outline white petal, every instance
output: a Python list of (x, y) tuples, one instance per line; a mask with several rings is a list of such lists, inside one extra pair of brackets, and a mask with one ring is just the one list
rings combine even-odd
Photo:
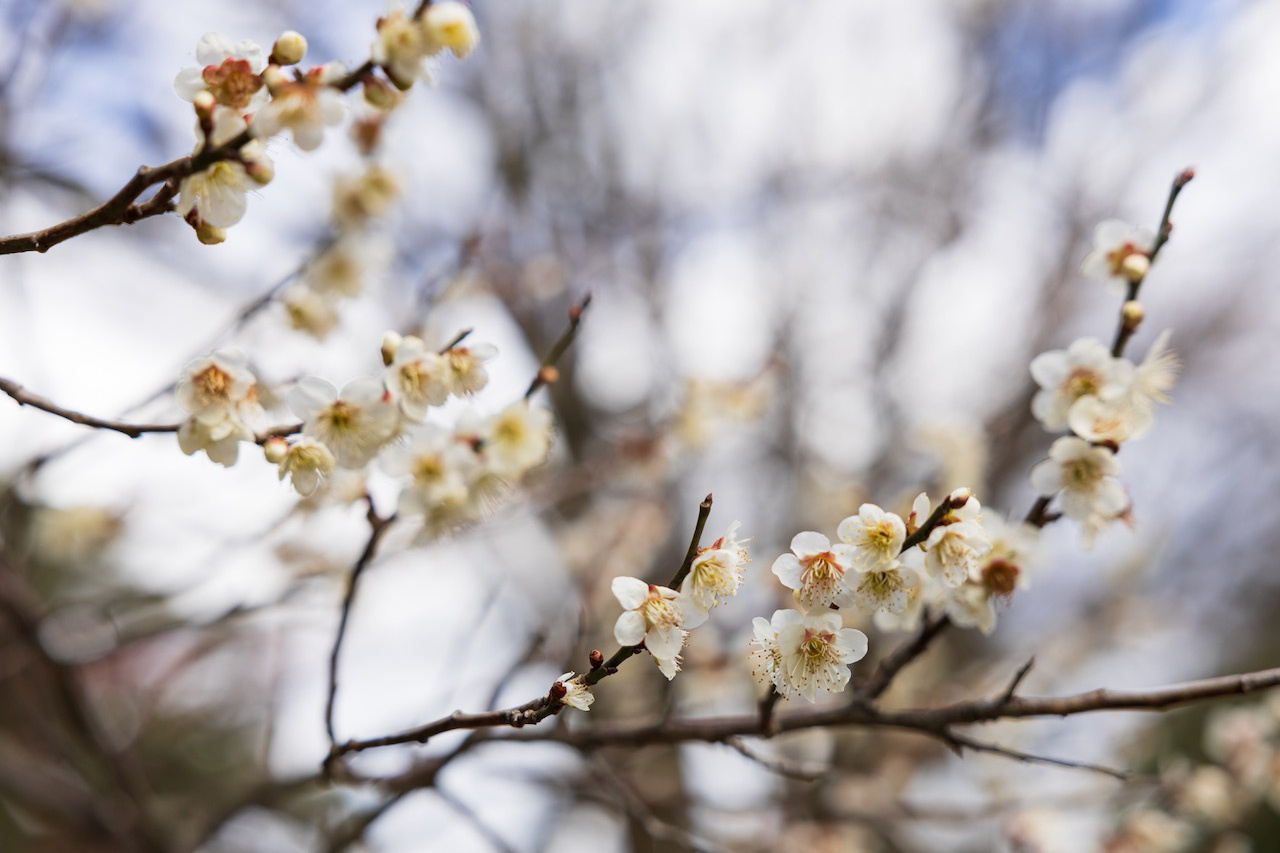
[[(624, 609), (630, 611), (634, 611), (644, 603), (648, 596), (649, 585), (644, 582), (632, 577), (621, 576), (614, 579), (611, 584), (611, 590)], [(640, 641), (636, 640), (632, 644)]]
[(643, 616), (636, 610), (627, 610), (622, 613), (615, 624), (615, 640), (622, 646), (634, 646), (645, 640), (645, 624)]
[(674, 625), (658, 625), (649, 630), (644, 636), (646, 647), (656, 658), (674, 658), (679, 652), (683, 645), (685, 632)]
[(801, 566), (795, 554), (788, 553), (779, 556), (775, 561), (772, 567), (772, 571), (783, 585), (790, 589), (799, 589), (801, 585)]
[(305, 420), (333, 403), (337, 398), (337, 389), (332, 383), (317, 377), (304, 377), (290, 391), (287, 398), (290, 409), (297, 416)]
[(794, 536), (790, 545), (792, 551), (798, 556), (802, 557), (822, 553), (829, 550), (831, 545), (830, 541), (825, 535), (812, 531), (803, 531)]

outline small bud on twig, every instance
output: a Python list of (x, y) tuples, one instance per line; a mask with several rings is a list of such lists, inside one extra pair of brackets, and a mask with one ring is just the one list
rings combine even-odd
[(1139, 327), (1145, 316), (1145, 312), (1141, 303), (1135, 300), (1129, 300), (1124, 305), (1122, 309), (1122, 319), (1125, 331), (1131, 335)]
[(305, 55), (308, 46), (305, 37), (295, 31), (290, 30), (285, 32), (275, 41), (269, 61), (273, 64), (282, 65), (294, 65), (301, 61)]
[(604, 664), (604, 655), (599, 649), (592, 649), (589, 654), (589, 661), (592, 670), (598, 669)]

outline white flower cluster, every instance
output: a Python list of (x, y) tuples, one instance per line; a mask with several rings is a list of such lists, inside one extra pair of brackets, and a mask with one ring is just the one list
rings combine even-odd
[[(1063, 513), (1083, 525), (1086, 546), (1104, 526), (1129, 514), (1130, 500), (1118, 477), (1120, 468), (1114, 454), (1123, 442), (1143, 437), (1153, 426), (1156, 407), (1167, 402), (1179, 368), (1178, 358), (1168, 349), (1169, 331), (1160, 333), (1139, 365), (1114, 355), (1104, 344), (1093, 338), (1078, 339), (1065, 349), (1042, 353), (1031, 362), (1031, 373), (1040, 388), (1032, 402), (1032, 413), (1049, 432), (1069, 429), (1072, 434), (1055, 440), (1047, 459), (1033, 468), (1030, 482), (1038, 494), (1047, 499), (1061, 493)], [(1099, 225), (1094, 235), (1095, 247), (1082, 268), (1088, 275), (1138, 283), (1147, 273), (1154, 235), (1112, 219)], [(1131, 334), (1142, 320), (1142, 307), (1132, 300), (1124, 306), (1123, 321)]]
[[(307, 49), (306, 39), (292, 30), (281, 35), (266, 58), (261, 47), (249, 40), (234, 43), (216, 32), (205, 35), (196, 46), (197, 66), (181, 70), (173, 84), (179, 96), (193, 103), (197, 118), (195, 154), (224, 145), (244, 134), (248, 137), (231, 158), (220, 160), (182, 179), (176, 209), (190, 223), (203, 243), (216, 244), (226, 239), (226, 229), (244, 218), (247, 192), (271, 182), (274, 169), (262, 142), (286, 131), (298, 148), (311, 152), (323, 142), (326, 127), (341, 123), (346, 110), (342, 91), (358, 83), (363, 86), (366, 102), (379, 110), (390, 110), (400, 102), (395, 89), (407, 89), (423, 71), (425, 60), (447, 49), (464, 58), (479, 42), (479, 32), (469, 7), (455, 0), (427, 4), (412, 20), (397, 7), (379, 21), (377, 37), (372, 47), (371, 63), (387, 75), (382, 80), (374, 72), (352, 81), (341, 63), (332, 62), (303, 71), (285, 69), (302, 61)], [(293, 300), (299, 310), (323, 317), (322, 306), (306, 304), (306, 293)], [(375, 137), (380, 120), (365, 123)]]
[(680, 653), (689, 632), (707, 620), (710, 609), (735, 594), (740, 588), (748, 559), (746, 541), (736, 538), (738, 523), (734, 522), (725, 534), (710, 545), (699, 549), (679, 590), (652, 584), (630, 577), (616, 577), (610, 588), (624, 610), (615, 624), (614, 637), (620, 645), (629, 647), (643, 644), (665, 676), (671, 680), (679, 670)]
[[(772, 571), (792, 593), (799, 610), (778, 610), (770, 621), (758, 616), (754, 621), (754, 672), (761, 685), (770, 685), (785, 697), (800, 695), (814, 702), (817, 690), (841, 692), (850, 680), (849, 664), (861, 659), (867, 652), (867, 637), (855, 628), (843, 628), (840, 614), (831, 611), (853, 609), (873, 617), (883, 629), (905, 629), (917, 623), (926, 603), (945, 611), (959, 624), (989, 632), (995, 625), (995, 604), (1026, 583), (1022, 565), (1033, 543), (1034, 529), (1008, 527), (997, 520), (993, 536), (978, 501), (964, 488), (951, 493), (929, 532), (920, 542), (917, 533), (931, 517), (931, 504), (926, 494), (918, 495), (906, 520), (869, 502), (837, 526), (838, 544), (816, 531), (800, 532), (791, 541), (791, 551), (776, 558)], [(911, 536), (914, 546), (903, 549)]]
[[(424, 517), (424, 533), (432, 535), (475, 519), (487, 498), (541, 464), (549, 453), (552, 424), (551, 413), (519, 400), (492, 417), (465, 415), (452, 430), (426, 421), (429, 407), (481, 390), (489, 379), (483, 363), (497, 353), (491, 345), (455, 346), (442, 354), (427, 350), (420, 339), (389, 334), (382, 349), (387, 366), (382, 376), (356, 379), (340, 389), (318, 377), (303, 378), (288, 393), (288, 406), (302, 422), (300, 436), (271, 436), (262, 441), (266, 457), (302, 496), (312, 495), (339, 469), (360, 471), (376, 459), (387, 474), (408, 478), (399, 500), (400, 514)], [(178, 402), (191, 415), (178, 432), (179, 444), (188, 455), (203, 449), (216, 463), (235, 464), (239, 441), (256, 441), (254, 427), (266, 418), (257, 396), (257, 381), (241, 355), (227, 350), (189, 363), (177, 385)]]

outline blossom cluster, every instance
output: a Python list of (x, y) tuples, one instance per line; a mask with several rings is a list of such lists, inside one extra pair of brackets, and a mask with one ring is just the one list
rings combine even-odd
[[(326, 128), (341, 123), (347, 110), (343, 90), (361, 84), (365, 103), (383, 113), (399, 105), (398, 90), (407, 89), (421, 73), (424, 61), (446, 49), (463, 58), (480, 41), (477, 26), (468, 6), (455, 0), (425, 4), (412, 19), (398, 8), (379, 21), (368, 67), (382, 70), (386, 80), (369, 71), (350, 76), (343, 63), (331, 62), (305, 70), (293, 68), (307, 55), (307, 41), (293, 30), (280, 35), (265, 58), (261, 47), (248, 39), (236, 43), (216, 32), (203, 36), (195, 48), (198, 65), (181, 70), (173, 84), (178, 95), (193, 104), (197, 118), (195, 155), (232, 144), (234, 152), (181, 180), (176, 210), (191, 224), (202, 242), (213, 244), (226, 240), (226, 229), (238, 223), (245, 215), (247, 193), (270, 182), (274, 168), (263, 143), (276, 135), (287, 134), (298, 148), (311, 152), (323, 142)], [(381, 119), (357, 123), (357, 140), (375, 138)]]
[(228, 466), (236, 462), (240, 442), (261, 441), (266, 457), (302, 496), (318, 491), (339, 470), (360, 471), (376, 460), (384, 472), (407, 480), (399, 499), (399, 514), (424, 517), (424, 534), (432, 535), (475, 519), (488, 499), (544, 461), (550, 449), (551, 414), (521, 399), (491, 417), (465, 413), (452, 429), (427, 421), (429, 409), (480, 390), (489, 381), (485, 363), (497, 353), (491, 345), (456, 345), (442, 353), (429, 350), (419, 338), (388, 333), (382, 348), (385, 368), (381, 376), (358, 378), (340, 389), (324, 379), (309, 376), (298, 381), (287, 395), (288, 408), (302, 421), (300, 428), (269, 432), (260, 440), (255, 430), (267, 416), (257, 397), (258, 382), (241, 354), (225, 350), (189, 363), (177, 385), (177, 400), (189, 416), (178, 431), (179, 446), (189, 455), (203, 449), (212, 460)]
[[(1042, 353), (1031, 362), (1031, 374), (1039, 388), (1032, 402), (1032, 413), (1048, 431), (1070, 430), (1051, 445), (1048, 459), (1031, 469), (1032, 487), (1045, 499), (1062, 494), (1062, 513), (1083, 525), (1086, 546), (1109, 522), (1129, 516), (1130, 500), (1119, 478), (1120, 467), (1114, 455), (1122, 443), (1143, 437), (1152, 427), (1157, 406), (1169, 402), (1168, 393), (1177, 377), (1178, 359), (1168, 348), (1170, 332), (1160, 333), (1138, 365), (1118, 355), (1095, 338), (1081, 338), (1064, 349)], [(1154, 236), (1113, 220), (1101, 224), (1095, 232), (1095, 248), (1081, 268), (1086, 274), (1139, 284), (1147, 272)], [(1131, 300), (1125, 304), (1121, 318), (1128, 335), (1137, 329), (1144, 315), (1140, 304)]]
[(678, 590), (625, 576), (615, 578), (610, 588), (624, 610), (615, 624), (614, 636), (619, 644), (626, 647), (644, 646), (667, 678), (671, 680), (680, 669), (680, 653), (690, 631), (706, 621), (711, 609), (736, 594), (742, 584), (748, 559), (747, 540), (737, 539), (738, 522), (734, 522), (724, 535), (708, 546), (699, 548)]
[(850, 680), (849, 665), (867, 653), (867, 638), (859, 629), (842, 627), (842, 613), (851, 610), (874, 618), (881, 629), (905, 629), (917, 624), (926, 605), (948, 614), (957, 624), (989, 632), (995, 625), (996, 604), (1026, 584), (1024, 565), (1035, 542), (1033, 528), (1009, 525), (997, 518), (984, 517), (980, 503), (965, 489), (958, 489), (935, 508), (925, 493), (917, 497), (906, 519), (869, 502), (838, 524), (836, 544), (819, 531), (802, 531), (791, 540), (791, 551), (776, 558), (772, 572), (791, 593), (798, 609), (777, 610), (770, 619), (754, 619), (754, 671), (758, 682), (787, 697), (798, 695), (815, 702), (817, 690), (841, 692)]

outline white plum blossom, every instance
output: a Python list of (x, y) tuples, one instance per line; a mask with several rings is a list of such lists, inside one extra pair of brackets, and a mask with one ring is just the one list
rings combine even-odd
[(230, 108), (242, 115), (251, 114), (267, 102), (267, 96), (260, 75), (266, 66), (261, 47), (249, 39), (234, 43), (219, 33), (207, 33), (197, 43), (196, 56), (199, 67), (184, 68), (174, 80), (175, 92), (186, 101), (194, 101), (198, 93), (208, 91), (218, 104)]
[(480, 41), (480, 34), (473, 15), (468, 6), (456, 0), (443, 0), (431, 4), (423, 12), (420, 20), (430, 52), (435, 53), (447, 49), (460, 59), (466, 57)]
[(530, 470), (546, 461), (550, 447), (552, 424), (552, 415), (548, 409), (532, 407), (522, 398), (511, 404), (495, 416), (486, 421), (481, 434), (483, 453), (488, 469), (494, 475), (513, 482), (519, 479)]
[(399, 413), (379, 380), (369, 378), (357, 379), (344, 386), (340, 395), (333, 383), (314, 377), (306, 377), (289, 392), (288, 401), (293, 413), (304, 420), (303, 431), (324, 444), (331, 450), (339, 466), (346, 468), (359, 468), (368, 463), (397, 431), (399, 424)]
[[(219, 160), (203, 170), (188, 176), (181, 181), (175, 211), (186, 218), (194, 211), (200, 222), (219, 228), (226, 228), (240, 222), (247, 208), (247, 193), (270, 182), (272, 174), (272, 164), (261, 143), (255, 139), (241, 147), (236, 158)], [(207, 140), (208, 145), (215, 147), (236, 137), (246, 126), (242, 116), (227, 108), (216, 108), (213, 114), (213, 128)], [(197, 144), (197, 151), (204, 147), (204, 142)]]
[(217, 423), (235, 415), (241, 405), (256, 399), (256, 378), (249, 369), (247, 359), (240, 351), (224, 349), (207, 356), (195, 359), (186, 365), (176, 387), (176, 394), (179, 405), (196, 420), (209, 424)]
[(965, 499), (962, 505), (949, 511), (932, 531), (921, 547), (925, 552), (925, 567), (930, 576), (941, 579), (947, 587), (957, 587), (963, 584), (975, 570), (979, 559), (991, 550), (992, 542), (982, 524), (981, 505), (977, 499), (968, 494), (967, 488), (952, 493), (951, 498), (954, 502), (962, 492)]
[(1015, 591), (1028, 585), (1028, 563), (1032, 558), (1039, 536), (1039, 529), (1027, 523), (1010, 523), (995, 515), (988, 514), (983, 520), (994, 545), (962, 586), (943, 589), (941, 604), (951, 621), (960, 627), (975, 628), (987, 635), (995, 628), (997, 615), (996, 604), (1010, 599)]
[(866, 503), (861, 505), (858, 515), (849, 517), (840, 522), (836, 532), (839, 538), (854, 547), (853, 567), (862, 572), (877, 570), (896, 561), (901, 551), (906, 534), (904, 522), (897, 514), (885, 511), (877, 505)]
[(880, 611), (896, 614), (904, 613), (909, 604), (909, 593), (919, 582), (919, 572), (897, 559), (874, 568), (860, 571), (848, 578), (845, 594), (836, 602), (842, 607), (853, 606), (862, 612), (869, 614)]
[(1129, 508), (1129, 499), (1118, 477), (1120, 467), (1111, 450), (1104, 446), (1094, 446), (1079, 437), (1067, 436), (1056, 440), (1050, 449), (1049, 457), (1032, 468), (1029, 479), (1033, 488), (1040, 496), (1051, 497), (1061, 491), (1064, 515), (1085, 524), (1087, 542), (1102, 524), (1118, 517)]
[(497, 355), (497, 348), (487, 343), (468, 346), (456, 346), (444, 353), (450, 372), (451, 392), (456, 395), (473, 394), (482, 389), (488, 383), (488, 374), (483, 364)]
[(1073, 342), (1066, 350), (1055, 350), (1038, 355), (1030, 364), (1031, 374), (1041, 389), (1032, 400), (1032, 412), (1047, 430), (1061, 430), (1068, 426), (1071, 410), (1080, 400), (1090, 397), (1109, 403), (1123, 398), (1132, 386), (1134, 368), (1130, 362), (1112, 356), (1109, 348), (1094, 338), (1083, 338)]
[(707, 547), (700, 549), (691, 564), (689, 573), (682, 587), (698, 605), (706, 609), (712, 608), (736, 594), (742, 584), (746, 565), (748, 561), (746, 540), (738, 540), (736, 535), (740, 522), (734, 521), (725, 534)]
[(281, 438), (270, 439), (263, 447), (269, 461), (278, 465), (278, 477), (281, 481), (290, 476), (292, 486), (303, 497), (310, 496), (326, 483), (336, 468), (336, 458), (326, 445), (312, 437), (304, 435), (296, 437), (291, 443)]
[(795, 591), (794, 596), (797, 602), (807, 609), (829, 606), (844, 594), (846, 589), (846, 575), (850, 570), (854, 557), (854, 548), (847, 544), (833, 545), (825, 535), (812, 531), (803, 531), (792, 538), (791, 546), (792, 553), (778, 556), (771, 569), (784, 586)]
[(355, 228), (362, 226), (371, 219), (384, 216), (401, 191), (400, 180), (387, 168), (373, 163), (356, 177), (341, 176), (335, 180), (333, 191), (333, 217), (342, 227)]
[(1133, 405), (1140, 410), (1154, 410), (1156, 405), (1170, 403), (1169, 393), (1175, 383), (1180, 366), (1179, 357), (1167, 347), (1172, 331), (1164, 330), (1158, 335), (1141, 363), (1136, 366), (1131, 395)]
[(850, 680), (849, 665), (863, 658), (867, 652), (867, 638), (860, 630), (842, 627), (839, 614), (827, 612), (803, 614), (795, 610), (777, 610), (770, 621), (758, 616), (753, 620), (754, 642), (758, 648), (753, 652), (755, 677), (763, 685), (771, 684), (783, 697), (802, 696), (814, 703), (818, 689), (833, 693), (842, 691)]
[(254, 441), (254, 432), (233, 415), (229, 415), (219, 420), (207, 421), (190, 418), (182, 423), (177, 432), (177, 441), (182, 452), (187, 455), (192, 455), (203, 449), (211, 461), (230, 468), (237, 461), (239, 443), (243, 441)]
[(624, 610), (615, 624), (615, 638), (621, 646), (635, 646), (643, 643), (668, 679), (673, 678), (678, 669), (678, 657), (688, 631), (703, 623), (709, 614), (689, 597), (666, 587), (648, 584), (635, 578), (623, 576), (614, 579), (611, 586), (612, 591)]
[(334, 300), (318, 293), (307, 286), (296, 286), (287, 290), (280, 298), (291, 328), (309, 335), (319, 340), (324, 338), (338, 325), (339, 315)]
[(392, 476), (411, 476), (411, 482), (402, 490), (399, 501), (399, 512), (406, 515), (428, 514), (442, 507), (459, 507), (470, 499), (470, 484), (479, 472), (479, 463), (474, 452), (451, 432), (434, 424), (420, 424), (407, 431), (408, 442), (391, 446), (379, 457), (382, 468)]
[(1155, 234), (1148, 229), (1136, 226), (1117, 219), (1109, 219), (1098, 224), (1093, 233), (1093, 249), (1082, 262), (1081, 273), (1087, 277), (1102, 280), (1117, 288), (1144, 278), (1150, 267), (1150, 253), (1155, 243)]
[(581, 676), (575, 676), (574, 672), (570, 671), (561, 675), (556, 681), (565, 688), (565, 694), (560, 699), (561, 704), (579, 709), (587, 712), (594, 700), (593, 695)]
[(278, 69), (269, 69), (264, 75), (272, 96), (270, 102), (254, 115), (251, 127), (254, 136), (260, 139), (268, 138), (283, 130), (289, 130), (296, 145), (306, 152), (319, 147), (323, 140), (325, 126), (340, 123), (346, 110), (341, 92), (330, 84), (342, 76), (346, 71), (340, 63), (328, 63), (310, 71), (299, 81)]
[(442, 405), (449, 398), (452, 385), (450, 370), (443, 356), (427, 348), (422, 340), (413, 336), (405, 336), (396, 347), (393, 359), (387, 367), (384, 377), (386, 387), (406, 418), (413, 421), (421, 421), (425, 418), (429, 407)]
[(396, 3), (390, 12), (377, 21), (377, 37), (371, 48), (371, 59), (383, 68), (390, 80), (401, 90), (409, 89), (418, 78), (428, 76), (425, 60), (435, 52), (419, 19), (410, 18), (400, 4)]

